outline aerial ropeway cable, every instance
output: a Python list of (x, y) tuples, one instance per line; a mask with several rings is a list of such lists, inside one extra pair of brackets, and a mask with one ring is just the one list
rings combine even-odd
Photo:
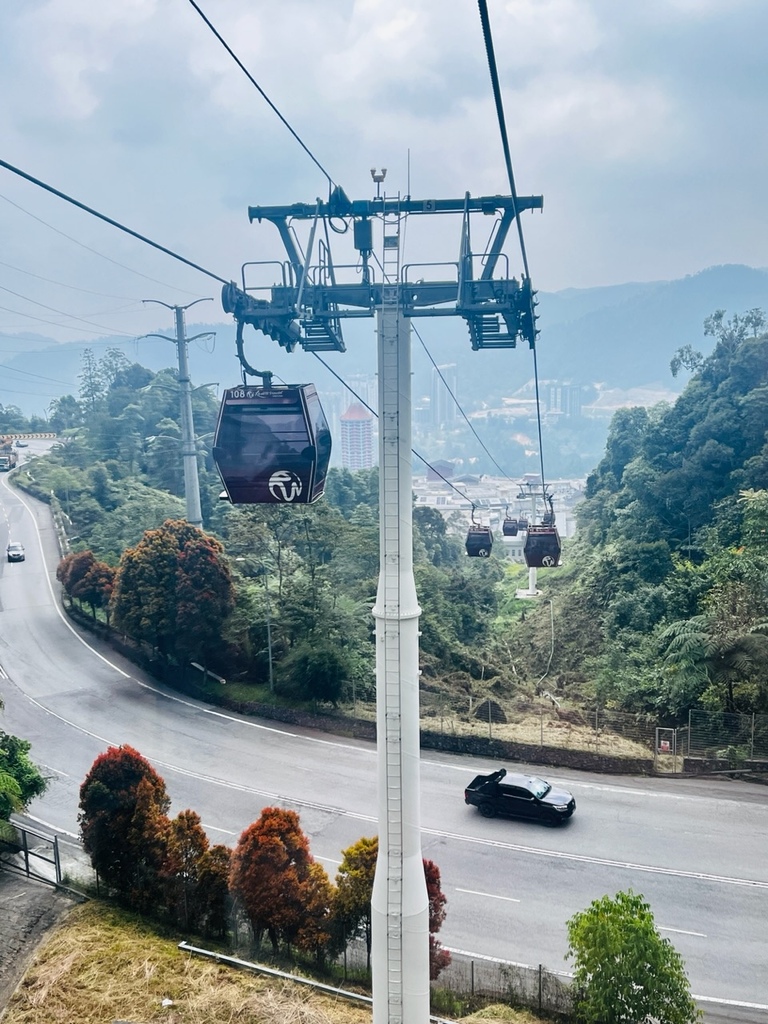
[[(517, 196), (506, 124), (487, 4), (487, 0), (478, 0), (478, 4), (504, 157), (517, 227), (527, 291), (530, 301), (530, 344), (533, 354), (535, 398), (542, 492), (545, 507), (550, 506), (539, 524), (525, 522), (526, 539), (523, 552), (526, 563), (530, 568), (557, 566), (560, 562), (561, 544), (555, 521), (552, 497), (547, 488), (544, 466), (540, 395), (536, 341), (534, 290), (530, 286), (530, 275), (521, 219), (517, 207)], [(514, 536), (523, 529), (522, 519), (515, 521), (506, 516), (501, 531), (507, 536)]]

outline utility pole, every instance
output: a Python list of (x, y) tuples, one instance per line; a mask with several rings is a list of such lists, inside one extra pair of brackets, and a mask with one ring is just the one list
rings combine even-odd
[(193, 415), (191, 397), (192, 392), (190, 379), (187, 347), (190, 342), (209, 335), (211, 332), (204, 332), (191, 338), (185, 336), (184, 311), (201, 301), (212, 301), (212, 299), (202, 298), (183, 306), (168, 304), (159, 300), (142, 300), (162, 305), (173, 311), (175, 316), (176, 338), (172, 339), (160, 334), (149, 334), (144, 337), (158, 337), (175, 343), (177, 348), (180, 397), (181, 449), (183, 462), (186, 510), (186, 517), (189, 524), (202, 529), (202, 518)]

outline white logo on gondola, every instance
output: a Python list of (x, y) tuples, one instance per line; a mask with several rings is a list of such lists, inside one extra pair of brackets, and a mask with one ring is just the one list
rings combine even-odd
[(556, 564), (555, 558), (550, 555), (544, 555), (542, 558), (542, 566), (547, 567), (554, 567)]
[(272, 496), (276, 501), (289, 503), (294, 501), (301, 495), (303, 488), (301, 478), (296, 474), (287, 470), (279, 470), (272, 474), (269, 480), (269, 490)]

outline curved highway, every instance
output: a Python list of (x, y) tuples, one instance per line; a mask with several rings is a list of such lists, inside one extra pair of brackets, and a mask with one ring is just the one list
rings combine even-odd
[[(491, 765), (478, 759), (425, 753), (422, 760), (423, 852), (439, 865), (449, 910), (439, 938), (449, 948), (567, 971), (565, 920), (596, 897), (628, 888), (645, 894), (660, 929), (683, 956), (694, 993), (701, 998), (749, 1005), (748, 1013), (768, 1010), (768, 789), (734, 781), (619, 778), (564, 771), (546, 774), (576, 794), (577, 814), (563, 829), (484, 818), (463, 803), (464, 783)], [(28, 550), (25, 563), (0, 563), (0, 695), (5, 702), (0, 727), (32, 741), (32, 755), (52, 778), (50, 789), (29, 809), (37, 820), (65, 833), (77, 833), (78, 788), (96, 756), (108, 746), (129, 743), (151, 760), (166, 781), (175, 813), (188, 806), (199, 812), (212, 840), (234, 845), (240, 832), (270, 803), (297, 809), (313, 853), (333, 877), (342, 849), (376, 830), (376, 763), (374, 746), (303, 731), (277, 728), (214, 709), (168, 691), (89, 636), (80, 636), (61, 612), (55, 596), (58, 551), (48, 508), (12, 489), (4, 475), (0, 479), (0, 541), (20, 540)]]

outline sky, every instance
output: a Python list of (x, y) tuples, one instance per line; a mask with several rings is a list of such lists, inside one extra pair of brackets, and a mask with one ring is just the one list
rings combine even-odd
[[(314, 157), (310, 157), (231, 58), (188, 0), (5, 0), (0, 6), (0, 158), (164, 245), (226, 280), (238, 280), (243, 262), (284, 258), (273, 227), (248, 223), (248, 205), (306, 203), (328, 195), (325, 172), (355, 200), (376, 194), (369, 169), (386, 167), (385, 192), (423, 198), (509, 193), (477, 3), (468, 0), (199, 0), (199, 5)], [(544, 196), (544, 210), (522, 218), (531, 277), (541, 291), (678, 278), (720, 263), (768, 267), (768, 136), (766, 132), (768, 5), (762, 0), (488, 0), (517, 192)], [(9, 171), (0, 168), (0, 360), (36, 333), (62, 342), (172, 328), (171, 312), (141, 302), (155, 298), (172, 305), (213, 297), (187, 316), (197, 321), (223, 322), (218, 282), (97, 221)], [(435, 260), (456, 260), (459, 225), (432, 227)], [(512, 272), (522, 267), (515, 236), (508, 247)]]

